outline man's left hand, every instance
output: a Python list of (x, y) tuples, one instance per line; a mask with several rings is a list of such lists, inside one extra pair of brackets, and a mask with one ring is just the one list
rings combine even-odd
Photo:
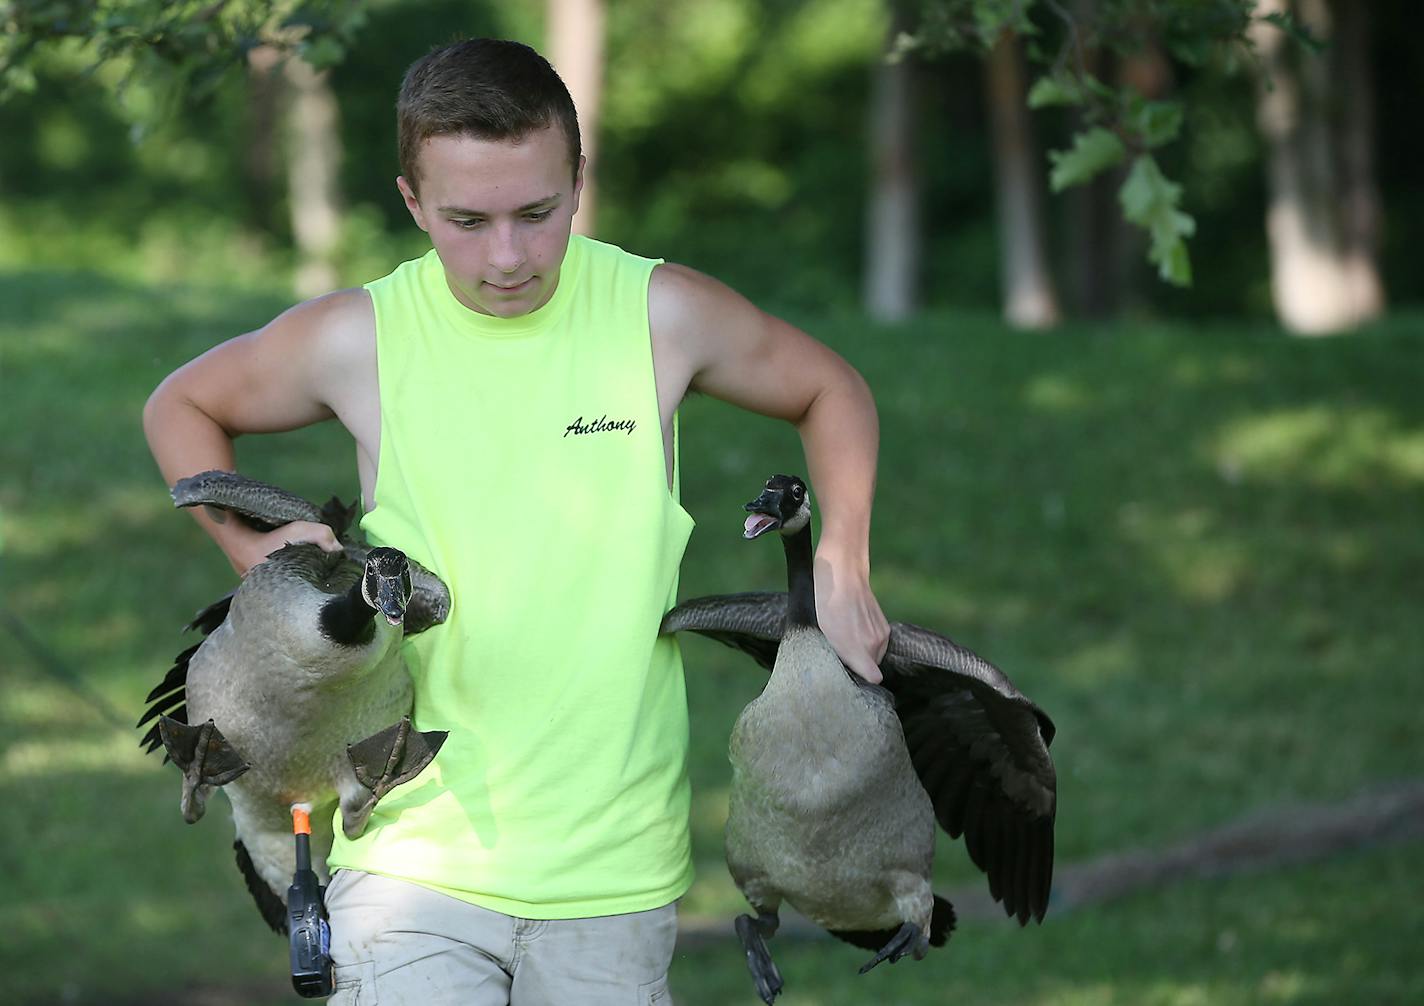
[(883, 679), (878, 664), (884, 655), (890, 636), (889, 625), (868, 583), (868, 571), (853, 570), (818, 552), (814, 565), (817, 618), (821, 630), (846, 666), (869, 683), (878, 684)]

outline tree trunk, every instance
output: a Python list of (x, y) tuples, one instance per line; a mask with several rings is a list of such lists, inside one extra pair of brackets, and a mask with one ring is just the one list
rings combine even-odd
[(1345, 274), (1350, 300), (1361, 321), (1382, 314), (1385, 306), (1384, 290), (1379, 274), (1378, 259), (1381, 206), (1375, 171), (1375, 96), (1370, 58), (1371, 6), (1352, 0), (1332, 0), (1331, 9), (1336, 27), (1332, 49), (1335, 59), (1333, 77), (1339, 97), (1338, 120), (1339, 202)]
[(546, 17), (550, 60), (570, 91), (579, 117), (582, 151), (587, 159), (579, 210), (574, 219), (573, 232), (590, 236), (595, 232), (597, 199), (596, 185), (598, 136), (604, 71), (605, 0), (548, 0)]
[(308, 64), (293, 56), (284, 63), (284, 76), (290, 90), (286, 146), (289, 212), (299, 260), (293, 284), (298, 297), (309, 298), (336, 289), (338, 281), (334, 260), (342, 223), (339, 171), (341, 153), (337, 103), (326, 73), (317, 73)]
[(246, 139), (243, 161), (243, 180), (247, 214), (251, 226), (266, 234), (276, 233), (279, 229), (274, 208), (279, 202), (280, 145), (278, 141), (282, 85), (282, 79), (278, 71), (280, 55), (275, 47), (261, 44), (248, 51)]
[[(1258, 123), (1268, 147), (1268, 196), (1267, 230), (1271, 253), (1272, 294), (1278, 318), (1287, 329), (1300, 334), (1319, 334), (1350, 328), (1378, 314), (1384, 303), (1373, 255), (1374, 186), (1371, 170), (1372, 116), (1349, 106), (1342, 111), (1332, 107), (1331, 98), (1338, 84), (1348, 106), (1371, 100), (1364, 58), (1340, 58), (1337, 47), (1328, 53), (1303, 53), (1275, 26), (1258, 21), (1251, 29), (1265, 72), (1259, 88)], [(1332, 35), (1331, 10), (1326, 0), (1263, 0), (1257, 14), (1291, 12), (1320, 37)], [(1352, 210), (1344, 201), (1356, 195), (1358, 220), (1347, 226)], [(1354, 80), (1340, 77), (1353, 70)]]
[(1026, 101), (1025, 73), (1017, 37), (1006, 31), (997, 41), (986, 62), (986, 87), (993, 140), (1001, 281), (1004, 320), (1016, 328), (1046, 328), (1058, 323), (1061, 314), (1046, 263), (1041, 187), (1041, 163), (1036, 153)]
[[(913, 65), (908, 55), (892, 63), (882, 56), (874, 65), (869, 113), (869, 145), (870, 173), (866, 223), (866, 255), (863, 277), (863, 306), (869, 316), (877, 321), (902, 321), (917, 311), (921, 242), (917, 168), (915, 158), (914, 129), (915, 91)], [(889, 37), (892, 42), (907, 25), (903, 4), (893, 3)]]

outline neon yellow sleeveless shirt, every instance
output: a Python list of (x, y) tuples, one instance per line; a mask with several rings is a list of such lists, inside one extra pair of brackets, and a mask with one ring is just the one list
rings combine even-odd
[(361, 522), (371, 542), (400, 548), (440, 575), (453, 594), (450, 620), (404, 644), (415, 687), (414, 725), (450, 733), (430, 768), (380, 801), (363, 836), (347, 842), (339, 826), (330, 864), (401, 878), (516, 917), (557, 919), (640, 911), (672, 902), (691, 884), (686, 698), (677, 643), (656, 633), (661, 617), (675, 601), (678, 568), (693, 522), (668, 489), (648, 329), (647, 288), (655, 262), (575, 235), (551, 300), (532, 314), (507, 320), (473, 313), (453, 298), (434, 250), (367, 286), (375, 307), (382, 426), (374, 507)]

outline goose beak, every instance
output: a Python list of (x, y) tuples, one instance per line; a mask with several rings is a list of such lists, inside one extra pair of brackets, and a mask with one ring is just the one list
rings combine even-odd
[(402, 589), (402, 583), (400, 578), (379, 577), (376, 581), (375, 607), (391, 626), (400, 625), (403, 621), (409, 594)]
[(752, 514), (746, 519), (744, 526), (744, 538), (748, 540), (754, 539), (770, 531), (780, 528), (782, 524), (780, 513), (782, 493), (768, 489), (754, 500), (745, 504), (743, 508)]

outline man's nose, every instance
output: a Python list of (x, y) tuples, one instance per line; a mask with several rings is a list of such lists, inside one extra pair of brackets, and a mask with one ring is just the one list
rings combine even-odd
[(522, 243), (513, 224), (506, 223), (495, 227), (490, 252), (491, 264), (499, 271), (505, 274), (512, 274), (518, 271), (525, 261), (525, 257)]

